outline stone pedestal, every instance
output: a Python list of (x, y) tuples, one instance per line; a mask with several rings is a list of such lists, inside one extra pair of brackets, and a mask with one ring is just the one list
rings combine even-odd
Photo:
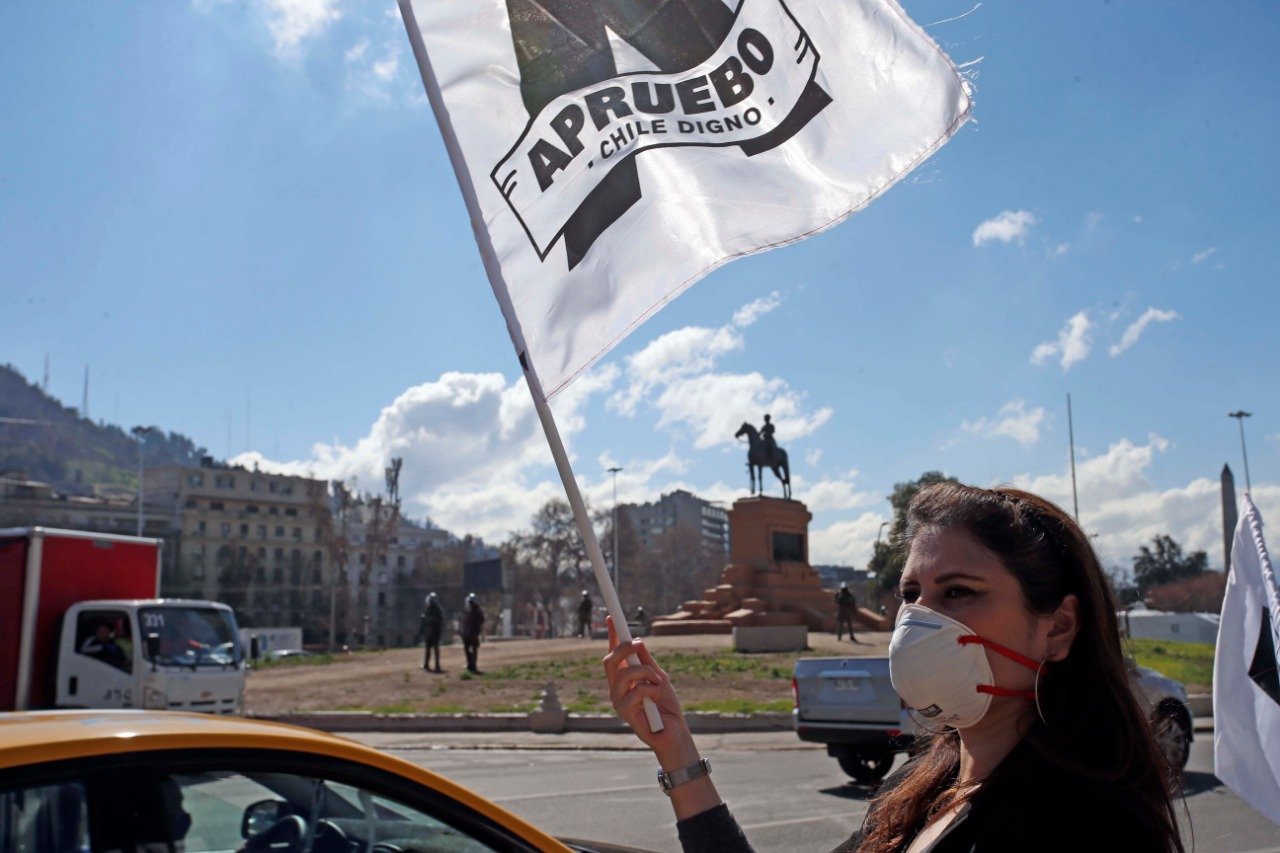
[(730, 542), (729, 562), (715, 587), (705, 591), (703, 599), (685, 602), (679, 611), (656, 619), (649, 632), (654, 635), (731, 633), (735, 627), (802, 626), (810, 630), (835, 631), (836, 624), (833, 591), (823, 589), (818, 575), (808, 563), (808, 524), (812, 517), (804, 504), (798, 501), (766, 497), (753, 497), (737, 500), (729, 512)]

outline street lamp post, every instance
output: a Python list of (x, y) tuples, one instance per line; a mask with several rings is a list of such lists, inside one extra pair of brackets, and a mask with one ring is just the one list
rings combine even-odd
[(887, 526), (892, 522), (888, 521), (885, 521), (880, 524), (878, 529), (876, 543), (876, 548), (878, 548), (881, 540), (881, 536), (884, 529)]
[(144, 450), (145, 436), (151, 431), (151, 427), (135, 426), (131, 431), (137, 443), (138, 449), (137, 517), (136, 526), (136, 535), (141, 537), (143, 533), (144, 521), (144, 505), (143, 490), (144, 468)]
[(1228, 417), (1237, 419), (1239, 426), (1246, 481), (1246, 493), (1251, 493), (1251, 485), (1243, 425), (1243, 419), (1252, 416), (1252, 414), (1243, 410), (1239, 410), (1235, 412), (1228, 413)]
[(612, 521), (613, 533), (613, 582), (616, 594), (618, 592), (620, 576), (618, 545), (619, 540), (618, 531), (617, 475), (623, 468), (616, 466), (607, 469), (613, 476), (613, 517)]

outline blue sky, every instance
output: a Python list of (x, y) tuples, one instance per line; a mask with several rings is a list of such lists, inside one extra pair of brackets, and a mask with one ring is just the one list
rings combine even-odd
[[(736, 262), (714, 272), (636, 333), (554, 403), (585, 491), (598, 506), (611, 501), (608, 465), (621, 464), (620, 498), (644, 501), (678, 485), (726, 502), (746, 492), (733, 426), (771, 410), (794, 463), (795, 495), (814, 509), (814, 561), (864, 563), (894, 483), (937, 468), (975, 483), (1020, 482), (1070, 504), (1065, 394), (1073, 394), (1082, 519), (1108, 563), (1125, 563), (1146, 538), (1166, 531), (1222, 563), (1216, 476), (1226, 461), (1244, 484), (1237, 428), (1225, 412), (1244, 407), (1255, 496), (1265, 517), (1280, 518), (1276, 268), (1280, 267), (1275, 140), (1280, 129), (1280, 86), (1269, 61), (1280, 38), (1280, 13), (1272, 4), (1179, 2), (982, 2), (906, 2), (912, 17), (926, 28), (973, 78), (976, 120), (903, 182), (840, 227), (797, 245)], [(91, 415), (119, 424), (154, 423), (185, 432), (214, 451), (376, 487), (388, 456), (404, 455), (407, 508), (457, 531), (500, 537), (559, 491), (470, 232), (467, 218), (392, 1), (267, 0), (57, 5), (24, 1), (0, 4), (0, 357), (37, 380), (49, 355), (52, 394), (77, 404), (85, 365), (91, 366)]]

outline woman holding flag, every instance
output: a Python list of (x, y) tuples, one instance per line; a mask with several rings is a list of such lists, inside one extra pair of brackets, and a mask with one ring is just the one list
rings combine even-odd
[[(1073, 851), (1091, 848), (1132, 851), (1183, 851), (1169, 790), (1173, 775), (1155, 744), (1145, 716), (1129, 688), (1110, 588), (1088, 539), (1066, 512), (1040, 497), (1011, 488), (987, 490), (947, 482), (923, 489), (910, 504), (904, 545), (908, 556), (899, 588), (903, 601), (889, 649), (893, 686), (930, 731), (916, 756), (882, 783), (859, 830), (838, 851)], [(709, 764), (698, 754), (670, 681), (640, 640), (617, 644), (610, 624), (611, 650), (604, 660), (613, 706), (658, 757), (662, 786), (671, 799), (685, 851), (751, 851), (751, 847), (711, 783)], [(654, 735), (645, 723), (643, 699), (656, 703), (665, 727)], [(639, 655), (639, 666), (626, 664), (631, 654)]]

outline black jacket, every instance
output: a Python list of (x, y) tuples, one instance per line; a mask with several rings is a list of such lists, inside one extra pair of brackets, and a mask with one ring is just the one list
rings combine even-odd
[[(965, 811), (929, 849), (933, 853), (1011, 853), (1032, 850), (1043, 853), (1114, 850), (1129, 853), (1162, 853), (1166, 850), (1158, 827), (1142, 818), (1136, 795), (1116, 785), (1090, 779), (1055, 766), (1024, 741), (1002, 762), (1000, 774), (974, 792)], [(752, 853), (752, 848), (726, 806), (722, 805), (676, 823), (684, 853)], [(861, 828), (832, 853), (851, 853), (858, 849), (875, 816), (873, 808)], [(906, 765), (883, 782), (881, 792), (889, 790), (906, 776)]]

